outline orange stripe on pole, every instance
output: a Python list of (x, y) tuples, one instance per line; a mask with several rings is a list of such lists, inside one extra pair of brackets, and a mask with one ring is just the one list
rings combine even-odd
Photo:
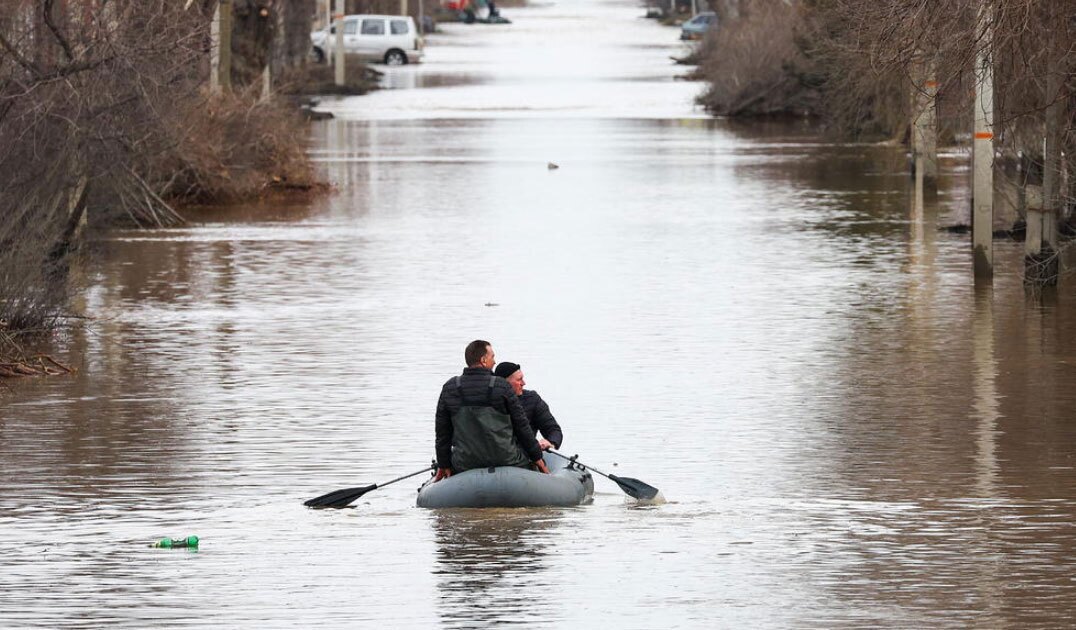
[(982, 139), (986, 140), (993, 139), (994, 135), (992, 132), (977, 132), (973, 135), (975, 139)]
[(934, 88), (938, 86), (938, 82), (934, 81), (926, 81), (925, 83), (925, 87), (930, 88)]

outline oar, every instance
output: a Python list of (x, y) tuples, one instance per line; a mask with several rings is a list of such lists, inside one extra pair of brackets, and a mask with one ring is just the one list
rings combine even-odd
[(418, 471), (399, 477), (387, 482), (360, 487), (350, 488), (337, 490), (303, 502), (305, 506), (313, 508), (343, 508), (372, 490), (392, 484), (433, 470), (435, 466), (431, 464)]
[(654, 498), (660, 490), (637, 479), (613, 475), (604, 473), (590, 466), (577, 461), (574, 457), (570, 458), (552, 450), (548, 450), (547, 452), (558, 456), (566, 460), (571, 461), (584, 468), (597, 473), (615, 482), (625, 493), (634, 498), (642, 500), (649, 500)]

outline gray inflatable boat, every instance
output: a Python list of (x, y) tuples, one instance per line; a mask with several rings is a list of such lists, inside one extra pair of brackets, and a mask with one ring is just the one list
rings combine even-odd
[(438, 482), (428, 481), (418, 491), (417, 506), (424, 508), (460, 508), (574, 506), (589, 502), (592, 498), (594, 490), (593, 478), (589, 472), (566, 460), (547, 456), (545, 460), (551, 474), (545, 474), (517, 467), (502, 467), (474, 469), (457, 474)]

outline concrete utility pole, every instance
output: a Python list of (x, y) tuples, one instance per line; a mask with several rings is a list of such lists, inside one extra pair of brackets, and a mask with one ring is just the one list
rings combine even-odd
[(1046, 94), (1048, 104), (1045, 111), (1044, 166), (1043, 176), (1042, 207), (1034, 208), (1029, 204), (1027, 210), (1027, 230), (1025, 244), (1025, 282), (1034, 286), (1056, 285), (1059, 269), (1059, 260), (1057, 256), (1058, 224), (1060, 201), (1061, 123), (1063, 100), (1060, 96), (1061, 86), (1061, 71), (1056, 60), (1060, 50), (1051, 36), (1051, 44), (1048, 48)]
[(976, 60), (976, 101), (974, 107), (973, 171), (973, 239), (974, 273), (977, 278), (991, 278), (993, 273), (992, 229), (993, 225), (993, 173), (994, 161), (993, 106), (994, 92), (993, 87), (992, 42), (993, 36), (992, 13), (987, 0), (980, 0), (978, 19), (980, 45)]
[(231, 62), (232, 0), (220, 0), (217, 6), (211, 26), (211, 47), (212, 45), (210, 88), (212, 94), (220, 94), (231, 89)]
[(335, 64), (335, 85), (340, 86), (345, 85), (345, 68), (344, 31), (344, 24), (343, 20), (345, 12), (345, 5), (344, 0), (336, 0), (336, 11), (333, 17), (333, 22), (336, 27), (334, 50)]
[(931, 60), (920, 64), (916, 79), (920, 84), (915, 87), (915, 117), (913, 121), (912, 147), (913, 161), (917, 168), (923, 168), (924, 181), (929, 183), (936, 180), (938, 171), (937, 156), (936, 101), (938, 85), (936, 79), (935, 60)]
[(408, 16), (408, 0), (400, 0), (400, 16)]

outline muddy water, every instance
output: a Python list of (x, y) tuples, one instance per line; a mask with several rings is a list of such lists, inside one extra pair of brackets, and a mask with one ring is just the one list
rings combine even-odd
[[(314, 129), (310, 148), (340, 192), (318, 202), (251, 206), (201, 213), (183, 230), (118, 233), (106, 241), (79, 307), (95, 321), (57, 348), (81, 368), (76, 377), (22, 382), (0, 400), (0, 627), (493, 627), (512, 622), (527, 627), (1058, 627), (1070, 625), (1076, 602), (1076, 423), (1076, 294), (1070, 277), (1056, 294), (1028, 300), (1018, 278), (1020, 244), (1000, 242), (993, 290), (973, 287), (968, 239), (936, 228), (966, 219), (965, 155), (948, 154), (940, 194), (915, 208), (899, 149), (822, 143), (802, 125), (742, 125), (703, 120), (690, 102), (697, 85), (673, 80), (676, 32), (639, 19), (631, 5), (582, 3), (511, 10), (511, 28), (454, 27), (431, 39), (428, 64), (392, 71), (394, 90), (329, 104), (340, 118)], [(432, 418), (438, 385), (460, 368), (464, 343), (477, 336), (493, 340), (499, 359), (519, 362), (566, 429), (565, 450), (608, 472), (637, 477), (662, 489), (669, 504), (638, 507), (600, 478), (594, 504), (576, 509), (435, 512), (416, 509), (412, 480), (369, 494), (350, 511), (311, 512), (300, 501), (331, 489), (387, 480), (420, 467), (432, 456)], [(201, 535), (199, 552), (150, 550), (153, 537)]]

